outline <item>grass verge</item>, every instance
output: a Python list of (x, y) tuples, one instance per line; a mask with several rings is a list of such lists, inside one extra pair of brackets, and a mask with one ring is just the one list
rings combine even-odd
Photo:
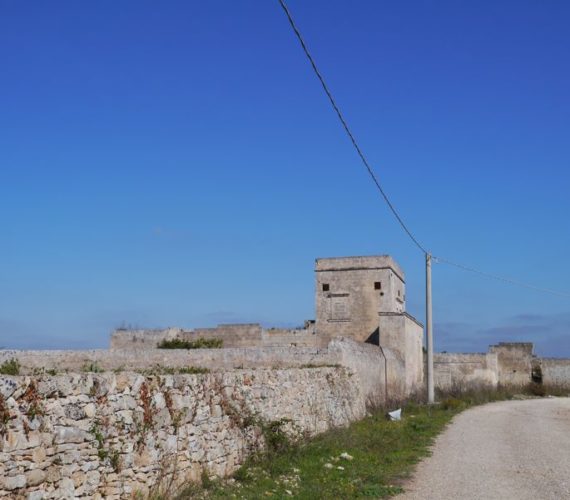
[[(220, 480), (203, 477), (202, 484), (190, 484), (180, 491), (175, 499), (265, 499), (269, 498), (326, 499), (378, 498), (393, 496), (403, 491), (402, 485), (412, 472), (415, 464), (430, 453), (429, 449), (435, 437), (441, 432), (454, 416), (469, 407), (495, 401), (543, 396), (548, 394), (569, 395), (568, 388), (546, 387), (532, 384), (516, 390), (479, 388), (475, 389), (456, 388), (438, 395), (439, 404), (432, 406), (409, 403), (404, 406), (402, 421), (387, 421), (384, 410), (379, 410), (370, 416), (345, 428), (335, 429), (315, 437), (304, 443), (291, 443), (281, 434), (273, 436), (281, 431), (281, 426), (267, 426), (263, 429), (268, 445), (264, 453), (250, 458), (230, 479)], [(152, 500), (159, 500), (161, 496), (155, 496)]]
[(433, 439), (459, 410), (455, 408), (446, 408), (409, 405), (405, 409), (405, 418), (398, 422), (388, 421), (382, 410), (344, 429), (335, 429), (314, 438), (302, 445), (289, 444), (276, 452), (254, 457), (247, 461), (230, 480), (214, 480), (202, 485), (190, 485), (178, 495), (177, 499), (196, 498), (220, 499), (235, 498), (255, 499), (268, 498), (292, 498), (304, 499), (327, 498), (357, 498), (362, 497), (377, 498), (391, 496), (402, 491), (400, 484), (410, 473), (414, 464), (429, 453), (428, 449)]

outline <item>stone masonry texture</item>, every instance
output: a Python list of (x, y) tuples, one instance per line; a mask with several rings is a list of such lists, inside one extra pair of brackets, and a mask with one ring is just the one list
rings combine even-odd
[(289, 432), (300, 435), (311, 435), (358, 420), (366, 414), (365, 399), (357, 374), (344, 367), (316, 367), (283, 369), (233, 370), (206, 374), (146, 376), (134, 372), (78, 373), (50, 376), (0, 376), (0, 498), (58, 499), (75, 498), (130, 498), (138, 492), (145, 495), (160, 482), (198, 480), (204, 470), (210, 475), (225, 476), (236, 470), (248, 454), (262, 446), (264, 437), (257, 422), (290, 419)]

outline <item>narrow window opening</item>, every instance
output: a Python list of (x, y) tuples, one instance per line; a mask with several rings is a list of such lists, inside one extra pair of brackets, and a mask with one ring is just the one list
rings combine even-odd
[(381, 282), (374, 282), (374, 289), (376, 290), (380, 290), (381, 288)]
[(322, 287), (322, 291), (325, 292), (329, 291), (329, 284), (323, 284)]

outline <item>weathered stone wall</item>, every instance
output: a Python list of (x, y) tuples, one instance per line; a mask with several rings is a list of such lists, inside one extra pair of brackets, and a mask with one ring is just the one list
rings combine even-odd
[(405, 311), (405, 287), (403, 271), (390, 256), (370, 256), (368, 257), (352, 257), (317, 259), (316, 264), (316, 329), (319, 335), (330, 338), (338, 336), (348, 337), (363, 342), (368, 340), (378, 330), (378, 313), (383, 312), (401, 313)]
[(398, 354), (404, 365), (404, 370), (401, 376), (408, 393), (412, 393), (418, 391), (422, 387), (423, 381), (423, 356), (422, 352), (423, 334), (423, 326), (410, 316), (405, 313), (381, 313), (377, 319), (379, 326), (379, 341), (380, 345), (393, 351)]
[(53, 372), (124, 371), (136, 371), (150, 373), (159, 373), (165, 369), (200, 368), (216, 371), (253, 368), (290, 368), (340, 365), (347, 367), (359, 374), (359, 384), (367, 404), (375, 406), (383, 404), (387, 393), (390, 400), (403, 399), (417, 388), (406, 384), (407, 376), (405, 362), (401, 354), (387, 348), (382, 349), (375, 345), (358, 343), (351, 339), (335, 338), (327, 348), (278, 347), (231, 349), (146, 349), (138, 351), (127, 350), (55, 351), (24, 351), (8, 350), (0, 351), (0, 364), (11, 359), (17, 359), (21, 365), (20, 372), (29, 375)]
[(501, 343), (490, 346), (489, 352), (497, 354), (498, 378), (499, 384), (512, 387), (525, 385), (531, 382), (531, 366), (533, 355), (533, 343)]
[(146, 493), (158, 483), (167, 485), (173, 474), (180, 480), (197, 480), (204, 469), (210, 475), (223, 476), (233, 472), (250, 452), (262, 445), (263, 435), (255, 424), (258, 419), (269, 421), (291, 418), (290, 428), (313, 434), (362, 418), (365, 414), (365, 402), (357, 375), (344, 368), (324, 367), (316, 368), (276, 370), (238, 370), (199, 375), (172, 375), (147, 377), (131, 372), (95, 374), (88, 373), (32, 377), (0, 377), (0, 498), (131, 498), (137, 490)]
[(367, 405), (372, 407), (384, 405), (389, 402), (402, 400), (411, 393), (406, 391), (405, 378), (405, 369), (403, 361), (397, 353), (389, 349), (370, 344), (359, 343), (343, 338), (337, 338), (330, 342), (329, 349), (331, 355), (340, 365), (350, 368), (358, 377), (360, 388)]
[(523, 387), (532, 381), (533, 368), (540, 368), (542, 375), (542, 383), (547, 384), (570, 386), (570, 360), (566, 359), (544, 358), (538, 358), (533, 355), (533, 343), (500, 343), (491, 346), (487, 354), (465, 354), (443, 353), (434, 355), (434, 366), (435, 386), (441, 389), (448, 389), (455, 386), (461, 388), (484, 385), (495, 387), (499, 385), (512, 388)]
[(484, 386), (489, 387), (497, 387), (498, 381), (497, 354), (466, 354), (444, 353), (436, 353), (434, 356), (434, 381), (435, 387), (444, 390), (448, 390), (452, 388), (461, 389)]
[(214, 340), (222, 340), (224, 348), (282, 347), (325, 347), (326, 343), (323, 337), (316, 334), (314, 323), (309, 323), (305, 328), (289, 329), (270, 328), (266, 329), (257, 324), (234, 324), (222, 325), (212, 328), (183, 329), (179, 328), (153, 329), (117, 329), (111, 335), (110, 350), (119, 350), (128, 349), (132, 350), (155, 349), (159, 343), (165, 340), (171, 340), (178, 339), (188, 341), (195, 341), (199, 339)]
[(66, 350), (34, 351), (4, 350), (0, 351), (0, 363), (14, 358), (20, 361), (22, 374), (31, 374), (40, 371), (87, 371), (98, 368), (104, 370), (147, 370), (156, 367), (178, 368), (189, 367), (206, 368), (212, 370), (224, 370), (238, 368), (267, 368), (296, 367), (309, 364), (334, 364), (338, 362), (337, 356), (332, 356), (328, 349), (293, 347), (269, 347), (264, 348), (204, 349), (187, 350), (183, 349), (107, 350), (86, 350), (82, 351)]
[(542, 374), (542, 384), (559, 386), (570, 387), (570, 359), (550, 358), (543, 358), (539, 360)]

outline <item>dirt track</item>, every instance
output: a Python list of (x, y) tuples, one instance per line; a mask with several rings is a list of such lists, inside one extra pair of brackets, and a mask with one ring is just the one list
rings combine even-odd
[(473, 408), (457, 416), (449, 427), (436, 441), (432, 456), (424, 460), (418, 467), (415, 475), (405, 487), (406, 492), (397, 500), (498, 499), (505, 500), (570, 499), (570, 398), (549, 398), (520, 401), (500, 402)]

